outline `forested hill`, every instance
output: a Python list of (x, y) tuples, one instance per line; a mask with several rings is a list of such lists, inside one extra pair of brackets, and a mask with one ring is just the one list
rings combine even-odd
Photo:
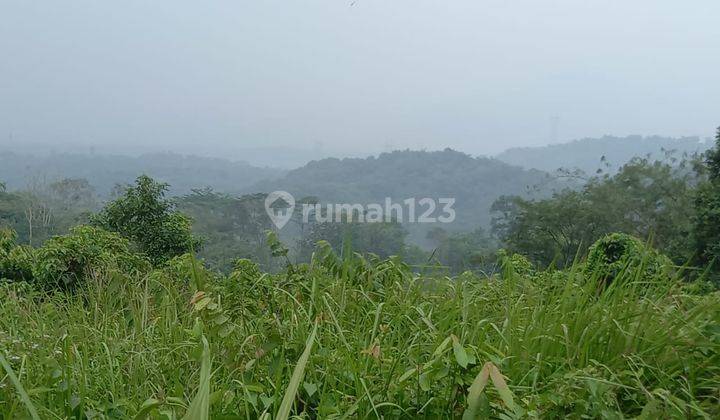
[[(674, 138), (655, 136), (634, 136), (620, 137), (607, 136), (600, 138), (585, 138), (567, 143), (536, 147), (512, 148), (497, 155), (497, 159), (515, 165), (552, 172), (560, 168), (571, 169), (580, 169), (588, 174), (594, 174), (599, 168), (609, 172), (613, 172), (634, 157), (645, 157), (649, 155), (653, 160), (661, 160), (665, 157), (666, 151), (675, 151), (674, 156), (681, 159), (684, 153), (690, 154), (705, 151), (713, 145), (712, 141), (702, 141), (697, 137)], [(603, 155), (605, 159), (601, 161)]]
[(245, 192), (289, 191), (297, 198), (312, 196), (319, 198), (321, 202), (342, 203), (383, 203), (388, 196), (397, 204), (408, 198), (420, 199), (426, 197), (436, 199), (446, 197), (456, 198), (457, 223), (449, 228), (466, 228), (470, 226), (487, 225), (490, 219), (490, 206), (501, 195), (539, 196), (547, 193), (559, 184), (546, 173), (538, 170), (527, 170), (491, 158), (475, 157), (449, 149), (442, 151), (397, 151), (367, 158), (325, 159), (311, 162), (300, 168), (290, 171), (283, 178), (257, 183)]
[(210, 186), (219, 191), (236, 192), (260, 180), (284, 174), (276, 169), (255, 167), (245, 162), (235, 162), (222, 159), (188, 156), (172, 153), (161, 153), (147, 154), (136, 157), (113, 155), (67, 154), (51, 154), (43, 156), (19, 154), (0, 150), (0, 180), (5, 183), (9, 189), (26, 189), (34, 185), (41, 185), (67, 178), (86, 178), (100, 196), (107, 196), (117, 183), (132, 183), (138, 175), (146, 174), (160, 181), (169, 183), (173, 194), (185, 194), (196, 188)]

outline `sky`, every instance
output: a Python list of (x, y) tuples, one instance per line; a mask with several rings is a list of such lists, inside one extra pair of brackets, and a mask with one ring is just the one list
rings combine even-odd
[(605, 135), (711, 136), (720, 122), (720, 4), (718, 0), (399, 0), (230, 0), (194, 1), (0, 0), (0, 146), (7, 148), (42, 147), (60, 151), (83, 149), (131, 154), (150, 151), (169, 151), (242, 159), (257, 153), (300, 156), (304, 154), (367, 155), (391, 149), (441, 149), (449, 147), (476, 155), (493, 155), (509, 147), (531, 146)]

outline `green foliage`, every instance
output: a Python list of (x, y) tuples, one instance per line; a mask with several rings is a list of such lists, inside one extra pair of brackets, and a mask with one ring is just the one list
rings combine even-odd
[(165, 284), (170, 284), (173, 282), (178, 282), (178, 288), (193, 287), (197, 290), (202, 290), (204, 285), (211, 281), (214, 277), (213, 273), (202, 265), (198, 266), (196, 258), (193, 254), (187, 253), (172, 258), (164, 263), (150, 274), (153, 280), (159, 281)]
[(44, 288), (51, 290), (58, 289), (73, 289), (84, 284), (94, 275), (103, 275), (104, 271), (115, 269), (132, 276), (148, 270), (149, 266), (146, 260), (132, 252), (128, 241), (116, 234), (92, 226), (77, 226), (68, 235), (53, 237), (35, 252), (35, 263), (32, 270), (34, 281)]
[(6, 226), (17, 232), (17, 242), (32, 245), (40, 245), (50, 237), (54, 235), (67, 233), (71, 227), (87, 222), (89, 212), (95, 209), (95, 204), (93, 190), (87, 181), (82, 179), (66, 179), (48, 184), (33, 184), (27, 191), (14, 191), (10, 192), (0, 189), (0, 226)]
[(268, 230), (266, 233), (267, 243), (270, 248), (272, 257), (287, 257), (289, 250), (280, 240), (276, 232), (272, 230)]
[(11, 249), (10, 251), (3, 255), (0, 250), (0, 280), (2, 278), (18, 282), (24, 281), (29, 283), (33, 278), (33, 269), (36, 263), (35, 251), (32, 247), (21, 245)]
[(551, 199), (532, 201), (516, 197), (505, 197), (494, 203), (493, 210), (498, 214), (493, 223), (493, 230), (509, 248), (544, 266), (552, 264), (560, 268), (572, 264), (578, 254), (582, 255), (588, 246), (604, 235), (614, 232), (622, 232), (643, 238), (653, 238), (653, 244), (679, 264), (687, 263), (692, 253), (691, 239), (693, 210), (691, 206), (695, 177), (685, 162), (676, 167), (669, 163), (653, 162), (643, 159), (635, 159), (626, 165), (615, 175), (592, 178), (581, 191), (566, 191), (556, 194)]
[(37, 413), (37, 411), (32, 403), (30, 398), (8, 362), (0, 352), (0, 367), (2, 367), (12, 384), (15, 388), (27, 410), (33, 420), (41, 420)]
[(396, 222), (380, 222), (364, 223), (343, 221), (342, 223), (333, 222), (313, 223), (300, 240), (300, 257), (307, 260), (319, 241), (325, 241), (335, 250), (343, 250), (348, 247), (357, 252), (377, 255), (381, 257), (388, 257), (392, 255), (403, 255), (405, 251), (405, 239), (408, 233), (401, 224)]
[(530, 260), (524, 256), (516, 253), (510, 254), (504, 249), (500, 249), (497, 253), (498, 259), (501, 263), (503, 270), (503, 277), (514, 276), (518, 275), (532, 278), (536, 273), (536, 269)]
[(255, 194), (236, 197), (215, 192), (210, 189), (201, 189), (177, 199), (177, 209), (193, 218), (192, 232), (203, 240), (203, 246), (197, 254), (204, 259), (210, 267), (226, 272), (231, 271), (235, 260), (239, 258), (253, 258), (266, 268), (270, 268), (272, 264), (266, 243), (265, 232), (272, 228), (272, 224), (264, 209), (265, 194)]
[[(636, 418), (650, 415), (671, 418), (715, 418), (720, 416), (717, 385), (720, 381), (720, 302), (717, 295), (689, 295), (678, 288), (676, 281), (659, 272), (644, 279), (648, 287), (636, 288), (631, 281), (615, 281), (612, 289), (601, 295), (578, 267), (554, 272), (542, 281), (528, 281), (527, 260), (509, 257), (514, 268), (498, 279), (477, 277), (468, 273), (458, 278), (414, 276), (396, 260), (365, 259), (355, 254), (341, 258), (318, 254), (312, 262), (278, 274), (263, 273), (252, 261), (240, 260), (230, 277), (209, 275), (191, 255), (175, 258), (164, 267), (128, 283), (131, 273), (105, 273), (86, 285), (83, 295), (41, 294), (35, 289), (0, 285), (0, 351), (18, 381), (0, 380), (0, 418), (24, 417), (30, 406), (43, 418), (256, 418), (278, 413), (281, 417), (318, 418), (519, 418)], [(632, 280), (647, 273), (627, 270), (619, 275)]]
[[(545, 197), (556, 186), (568, 186), (566, 182), (550, 178), (546, 173), (535, 170), (528, 170), (486, 157), (475, 157), (448, 148), (441, 151), (395, 151), (366, 158), (326, 159), (311, 162), (300, 168), (291, 171), (283, 177), (255, 184), (251, 191), (268, 191), (281, 190), (288, 191), (296, 197), (319, 197), (323, 202), (336, 203), (384, 203), (386, 196), (398, 201), (413, 197), (427, 197), (431, 198), (452, 197), (456, 199), (455, 207), (457, 216), (452, 226), (456, 230), (469, 231), (479, 226), (487, 226), (490, 221), (489, 211), (493, 201), (504, 194)], [(425, 226), (407, 223), (404, 227), (421, 240), (426, 234)], [(416, 216), (420, 216), (425, 207), (418, 206)], [(539, 186), (530, 192), (528, 186)], [(442, 213), (439, 207), (433, 217)]]
[(642, 269), (642, 279), (652, 279), (663, 273), (667, 272), (673, 264), (667, 257), (648, 247), (640, 240), (630, 235), (619, 233), (613, 233), (598, 240), (590, 247), (585, 267), (585, 272), (588, 277), (596, 276), (606, 283), (610, 283), (622, 273), (626, 271), (634, 272)]
[(718, 127), (716, 137), (715, 147), (707, 152), (707, 156), (706, 163), (708, 167), (708, 170), (711, 181), (720, 182), (720, 127)]
[(157, 182), (147, 176), (140, 176), (136, 181), (135, 186), (127, 188), (122, 196), (107, 205), (100, 213), (93, 217), (93, 224), (106, 230), (118, 233), (131, 241), (140, 251), (148, 256), (154, 264), (160, 264), (171, 258), (194, 250), (199, 247), (200, 243), (191, 233), (191, 222), (189, 218), (176, 210), (174, 204), (164, 196), (169, 185)]
[(697, 262), (702, 265), (711, 265), (716, 274), (720, 272), (720, 127), (716, 139), (716, 147), (708, 152), (705, 164), (709, 180), (701, 184), (697, 190), (694, 203), (696, 212), (694, 216), (694, 242)]
[(502, 197), (492, 206), (494, 211), (502, 214), (493, 222), (493, 230), (510, 250), (521, 253), (537, 263), (546, 266), (553, 264), (561, 268), (571, 264), (579, 250), (591, 243), (609, 227), (603, 225), (604, 218), (598, 218), (593, 206), (580, 192), (568, 191), (556, 195), (551, 199), (536, 201), (525, 200), (519, 197)]
[(4, 228), (0, 228), (0, 278), (17, 282), (32, 280), (32, 270), (34, 263), (34, 249), (27, 246), (17, 246), (15, 242), (17, 238), (17, 234), (12, 229)]
[(13, 230), (9, 228), (0, 227), (0, 253), (7, 253), (15, 246), (17, 238), (17, 233)]
[(694, 237), (698, 260), (700, 264), (712, 264), (716, 270), (720, 268), (720, 182), (716, 183), (708, 182), (700, 186), (697, 191), (695, 201), (696, 213), (694, 219)]
[[(536, 202), (511, 197), (497, 202), (496, 230), (511, 248), (498, 254), (503, 272), (479, 276), (471, 272), (496, 261), (488, 258), (490, 238), (480, 230), (466, 235), (434, 229), (428, 238), (436, 244), (435, 258), (465, 273), (457, 277), (414, 272), (398, 255), (407, 253), (405, 228), (396, 223), (342, 223), (298, 224), (303, 264), (292, 264), (293, 253), (274, 231), (264, 235), (267, 222), (261, 194), (234, 198), (203, 189), (181, 199), (181, 208), (199, 219), (198, 232), (217, 244), (208, 268), (191, 253), (196, 244), (189, 221), (165, 195), (167, 186), (144, 176), (95, 218), (96, 227), (78, 226), (70, 234), (49, 239), (38, 249), (16, 244), (39, 233), (34, 222), (48, 220), (44, 200), (0, 191), (0, 217), (6, 226), (24, 226), (13, 218), (32, 208), (25, 232), (0, 230), (0, 276), (13, 281), (0, 283), (0, 418), (131, 418), (140, 419), (277, 418), (720, 418), (720, 296), (700, 283), (682, 286), (669, 259), (636, 238), (654, 236), (660, 249), (678, 259), (686, 255), (692, 209), (687, 206), (696, 181), (684, 168), (635, 160), (615, 175), (595, 178), (584, 189)], [(436, 159), (452, 162), (439, 168), (452, 178), (477, 177), (485, 163), (503, 173), (503, 167), (449, 151), (433, 154), (393, 153), (376, 159), (384, 164), (395, 163), (417, 180)], [(696, 241), (704, 247), (703, 259), (712, 260), (718, 236), (716, 183), (712, 175), (697, 189)], [(322, 168), (361, 174), (360, 167), (376, 161), (328, 161), (312, 166), (325, 179), (340, 180), (350, 193), (371, 186), (373, 174), (356, 184), (328, 176)], [(54, 209), (67, 209), (88, 197), (88, 183), (69, 180), (55, 185)], [(267, 273), (266, 260), (282, 257), (284, 270)], [(577, 252), (595, 241), (584, 264), (573, 265)], [(217, 271), (232, 261), (235, 265), (228, 276)], [(470, 185), (468, 198), (483, 188), (497, 187)], [(268, 256), (265, 260), (236, 259), (254, 254)], [(57, 289), (72, 289), (83, 293), (45, 293)], [(610, 286), (598, 294), (598, 278)], [(554, 263), (567, 269), (541, 271)], [(712, 174), (713, 154), (704, 165)], [(384, 177), (398, 168), (385, 167)]]

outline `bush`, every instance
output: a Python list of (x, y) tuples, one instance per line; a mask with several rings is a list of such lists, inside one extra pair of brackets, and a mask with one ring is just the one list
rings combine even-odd
[(85, 281), (92, 270), (99, 270), (116, 268), (127, 274), (133, 275), (149, 270), (149, 263), (145, 258), (131, 252), (129, 241), (116, 234), (98, 228), (87, 226), (79, 226), (71, 230), (71, 234), (52, 238), (36, 251), (36, 263), (33, 269), (34, 280), (42, 286), (49, 289), (72, 289), (80, 285)]
[(13, 230), (8, 228), (0, 228), (0, 256), (5, 255), (15, 246), (17, 237), (17, 233)]
[(164, 263), (159, 267), (152, 271), (150, 275), (153, 279), (157, 280), (165, 284), (174, 284), (180, 289), (190, 287), (202, 291), (207, 284), (216, 282), (216, 274), (207, 269), (202, 261), (197, 260), (195, 256), (189, 252), (172, 258)]
[(26, 246), (16, 246), (4, 255), (0, 256), (0, 278), (4, 278), (16, 282), (24, 281), (29, 282), (33, 279), (32, 270), (35, 263), (35, 251), (32, 247)]
[(535, 267), (530, 260), (521, 254), (513, 253), (509, 253), (504, 248), (497, 251), (497, 260), (500, 261), (503, 270), (502, 274), (504, 278), (510, 275), (517, 275), (531, 277), (536, 273)]
[(587, 260), (584, 270), (587, 276), (596, 276), (607, 284), (611, 283), (624, 270), (635, 268), (644, 270), (644, 278), (651, 278), (663, 272), (672, 266), (670, 259), (644, 244), (641, 240), (628, 234), (620, 233), (612, 233), (596, 241), (589, 249)]
[(32, 268), (34, 260), (34, 249), (26, 246), (17, 246), (15, 242), (17, 237), (16, 232), (11, 229), (4, 228), (0, 230), (0, 279), (10, 280), (14, 282), (29, 281), (32, 279)]

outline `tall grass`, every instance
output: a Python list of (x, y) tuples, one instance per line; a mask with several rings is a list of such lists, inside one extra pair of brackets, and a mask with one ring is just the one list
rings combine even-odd
[(367, 418), (470, 418), (635, 417), (718, 418), (720, 414), (720, 300), (717, 295), (689, 295), (674, 278), (645, 278), (630, 269), (605, 288), (575, 267), (563, 272), (517, 274), (511, 265), (499, 276), (485, 279), (467, 273), (456, 278), (416, 276), (397, 259), (381, 260), (322, 252), (312, 262), (276, 275), (261, 273), (247, 261), (227, 278), (208, 272), (193, 260), (133, 278), (116, 271), (96, 272), (84, 290), (74, 294), (46, 294), (21, 285), (5, 285), (0, 290), (0, 351), (16, 376), (0, 375), (0, 418), (24, 417), (35, 407), (40, 418), (197, 418), (207, 411), (210, 418)]

